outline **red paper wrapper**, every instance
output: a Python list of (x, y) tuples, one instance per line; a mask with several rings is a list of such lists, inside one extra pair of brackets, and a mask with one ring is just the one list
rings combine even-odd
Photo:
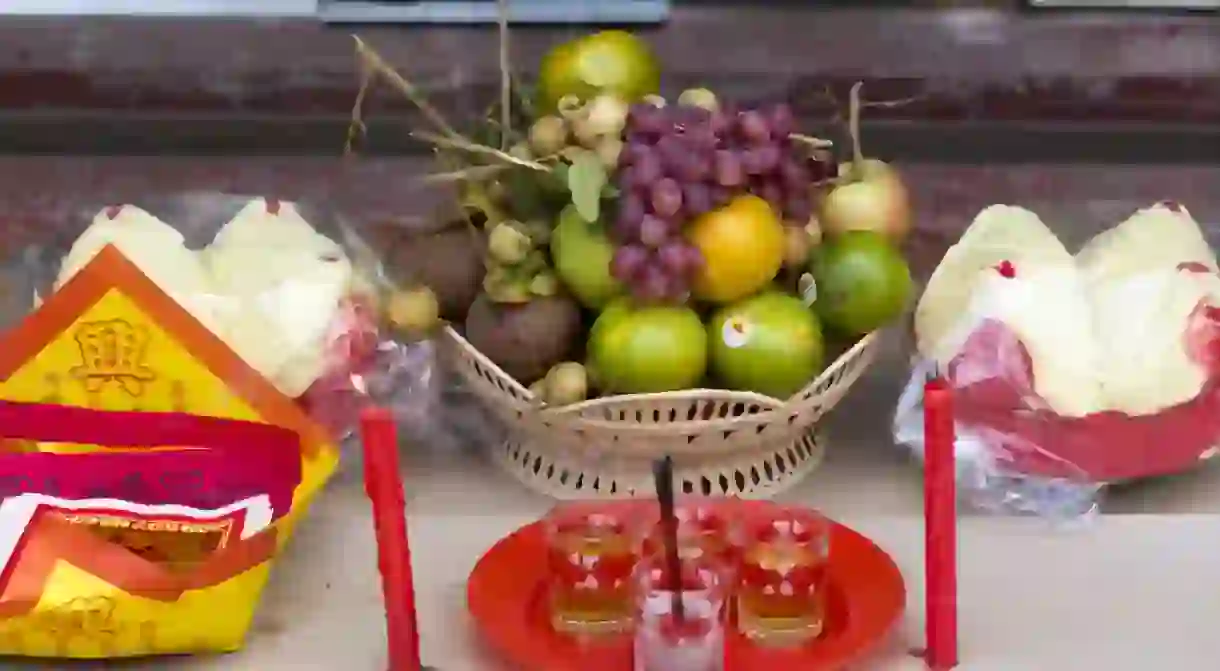
[[(961, 355), (950, 366), (946, 375), (955, 390), (956, 414), (967, 425), (985, 427), (1007, 456), (1008, 469), (1015, 473), (1056, 477), (1094, 482), (1110, 482), (1175, 473), (1191, 468), (1220, 438), (1220, 380), (1209, 382), (1195, 399), (1151, 415), (1131, 416), (1116, 412), (1101, 412), (1077, 418), (1062, 417), (1049, 410), (1036, 408), (1032, 369), (1026, 349), (1005, 325), (988, 321), (971, 336)], [(1198, 326), (1183, 333), (1202, 364), (1220, 344), (1212, 317), (1200, 312)], [(964, 370), (990, 369), (998, 373), (986, 379), (972, 382)]]

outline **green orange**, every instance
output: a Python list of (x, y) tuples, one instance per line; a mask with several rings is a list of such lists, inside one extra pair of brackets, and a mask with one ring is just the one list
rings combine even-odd
[(785, 400), (802, 389), (822, 370), (824, 359), (823, 335), (818, 318), (801, 299), (778, 291), (770, 290), (720, 309), (711, 319), (708, 326), (711, 367), (716, 378), (729, 388), (755, 392)]
[(630, 299), (622, 298), (611, 303), (599, 316), (591, 329), (588, 344), (588, 368), (597, 386), (604, 392), (616, 394), (649, 393), (681, 390), (698, 386), (704, 377), (707, 364), (708, 343), (706, 331), (697, 313), (689, 308), (676, 306), (641, 306), (633, 304)]
[(907, 263), (902, 254), (883, 234), (871, 231), (851, 231), (829, 238), (815, 253), (809, 267), (815, 279), (816, 293), (814, 308), (825, 326), (843, 335), (860, 336), (887, 325), (902, 315), (913, 293), (914, 285)]
[(630, 33), (620, 30), (605, 30), (560, 44), (547, 53), (540, 66), (535, 105), (540, 113), (555, 112), (561, 97), (572, 95), (585, 102), (600, 93), (610, 93), (629, 103), (658, 92), (660, 83), (660, 69), (658, 61), (646, 43)]

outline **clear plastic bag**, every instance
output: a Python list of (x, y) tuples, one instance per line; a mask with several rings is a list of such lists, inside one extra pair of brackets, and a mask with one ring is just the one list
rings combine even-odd
[[(378, 256), (353, 225), (323, 207), (268, 198), (210, 193), (185, 193), (144, 199), (137, 203), (101, 206), (44, 227), (37, 240), (5, 263), (5, 280), (17, 290), (6, 293), (3, 327), (12, 327), (52, 295), (64, 289), (107, 248), (115, 250), (255, 372), (337, 434), (343, 437), (355, 423), (355, 413), (366, 402), (394, 403), (401, 414), (428, 416), (423, 406), (433, 406), (439, 393), (432, 386), (435, 364), (431, 345), (399, 343), (380, 328), (379, 306), (388, 285)], [(158, 390), (132, 398), (132, 410), (175, 410), (182, 394)], [(184, 381), (186, 395), (207, 395), (207, 384)]]
[(980, 213), (962, 239), (948, 251), (927, 286), (914, 317), (916, 355), (910, 380), (897, 406), (894, 423), (895, 441), (923, 454), (923, 382), (933, 374), (945, 378), (953, 388), (959, 485), (968, 502), (984, 510), (1071, 519), (1095, 513), (1100, 492), (1106, 484), (1185, 471), (1215, 454), (1220, 440), (1220, 281), (1215, 257), (1190, 213), (1176, 204), (1164, 203), (1140, 211), (1121, 224), (1096, 236), (1073, 256), (1032, 212), (1011, 206), (993, 206)]

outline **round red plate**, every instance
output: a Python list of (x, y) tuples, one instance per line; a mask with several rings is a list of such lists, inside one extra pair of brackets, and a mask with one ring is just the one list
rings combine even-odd
[[(631, 641), (624, 637), (597, 643), (579, 642), (551, 630), (545, 597), (546, 569), (546, 540), (542, 523), (535, 523), (522, 528), (498, 542), (479, 560), (468, 581), (468, 606), (482, 635), (505, 660), (526, 671), (632, 671)], [(836, 671), (866, 657), (891, 631), (905, 608), (905, 588), (902, 576), (890, 557), (870, 540), (845, 526), (831, 523), (830, 608), (826, 632), (818, 641), (802, 648), (777, 649), (753, 647), (741, 635), (731, 634), (727, 644), (727, 671), (773, 671), (777, 669)]]

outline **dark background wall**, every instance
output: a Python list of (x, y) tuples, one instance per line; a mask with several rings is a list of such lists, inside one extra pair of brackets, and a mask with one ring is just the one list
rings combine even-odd
[[(744, 98), (786, 98), (796, 104), (809, 127), (822, 124), (837, 111), (826, 92), (844, 100), (851, 83), (864, 79), (868, 98), (910, 101), (898, 108), (869, 110), (873, 145), (885, 153), (936, 161), (1025, 160), (1211, 161), (1220, 122), (1220, 17), (1184, 15), (895, 9), (829, 11), (781, 2), (678, 4), (667, 27), (646, 31), (665, 64), (670, 89), (698, 83)], [(0, 18), (0, 153), (335, 153), (357, 85), (350, 33), (357, 31), (457, 118), (481, 111), (495, 96), (497, 69), (495, 29), (448, 27), (335, 27), (301, 19)], [(378, 95), (370, 150), (389, 154), (413, 151), (404, 134), (421, 120), (394, 96)], [(527, 71), (551, 45), (588, 28), (519, 28), (513, 31), (514, 64)]]
[[(668, 88), (702, 84), (740, 98), (785, 98), (797, 105), (806, 128), (835, 132), (827, 122), (839, 109), (825, 94), (845, 99), (848, 86), (862, 79), (868, 98), (910, 101), (894, 108), (870, 110), (864, 138), (874, 153), (898, 161), (915, 188), (919, 214), (913, 243), (917, 269), (926, 272), (979, 208), (999, 201), (1031, 206), (1070, 238), (1079, 238), (1153, 201), (1171, 198), (1187, 204), (1201, 220), (1220, 224), (1220, 19), (1204, 15), (1029, 13), (1012, 10), (825, 10), (760, 3), (679, 3), (668, 26), (647, 33), (666, 66)], [(350, 34), (356, 30), (454, 117), (474, 115), (494, 99), (497, 77), (495, 30), (475, 28), (329, 28), (307, 20), (0, 18), (0, 209), (9, 248), (108, 202), (138, 202), (148, 194), (182, 190), (216, 190), (331, 201), (356, 221), (424, 226), (438, 195), (417, 180), (429, 166), (406, 133), (423, 122), (413, 110), (382, 90), (371, 103), (370, 157), (339, 159), (357, 79)], [(549, 46), (586, 28), (514, 29), (514, 60), (527, 69)]]

